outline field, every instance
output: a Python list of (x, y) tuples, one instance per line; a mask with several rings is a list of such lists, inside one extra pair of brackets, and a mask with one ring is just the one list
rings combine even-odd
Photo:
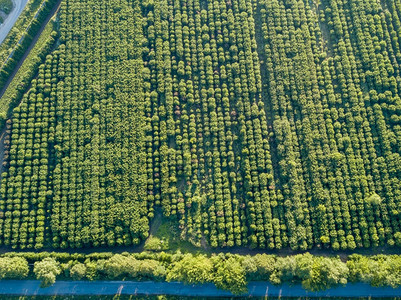
[(161, 208), (164, 216), (180, 228), (180, 237), (198, 247), (238, 247), (303, 250), (318, 248), (350, 250), (382, 246), (401, 246), (401, 173), (400, 22), (401, 0), (337, 0), (317, 2), (298, 0), (146, 0), (63, 0), (60, 8), (58, 45), (45, 59), (6, 126), (4, 171), (0, 188), (0, 241), (2, 245), (20, 249), (104, 247), (137, 245), (146, 240), (156, 210)]

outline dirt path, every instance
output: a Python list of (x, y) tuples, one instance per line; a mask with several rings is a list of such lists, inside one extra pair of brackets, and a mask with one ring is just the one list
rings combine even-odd
[(160, 208), (156, 208), (154, 213), (154, 217), (152, 221), (151, 221), (149, 234), (151, 235), (155, 235), (157, 231), (162, 223), (162, 212)]

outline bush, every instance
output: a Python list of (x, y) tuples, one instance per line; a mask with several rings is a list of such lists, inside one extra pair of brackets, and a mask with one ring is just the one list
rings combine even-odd
[(211, 258), (214, 265), (213, 282), (217, 288), (230, 291), (234, 294), (241, 294), (247, 292), (247, 284), (245, 271), (239, 260), (235, 257), (230, 257), (226, 259), (223, 255), (219, 255)]
[(280, 284), (284, 282), (297, 283), (301, 283), (305, 289), (314, 291), (323, 290), (341, 284), (346, 284), (348, 276), (348, 266), (338, 258), (315, 256), (308, 253), (298, 255), (283, 257), (279, 257), (275, 265), (275, 269), (270, 276), (270, 281), (276, 284)]
[(276, 263), (276, 258), (274, 255), (258, 254), (254, 256), (247, 255), (243, 260), (242, 264), (248, 276), (249, 280), (256, 280), (269, 281), (271, 274), (275, 271)]
[(79, 263), (77, 264), (75, 264), (70, 270), (70, 277), (74, 280), (79, 280), (83, 279), (86, 275), (86, 271), (87, 269), (85, 264)]
[(41, 280), (41, 287), (46, 287), (50, 286), (54, 284), (56, 279), (56, 276), (60, 274), (61, 272), (60, 264), (53, 258), (47, 257), (42, 260), (43, 261), (35, 262), (34, 267), (34, 272), (38, 280)]
[(162, 239), (160, 239), (156, 237), (150, 236), (146, 241), (144, 246), (144, 250), (153, 251), (158, 251), (167, 250), (169, 249), (169, 245), (168, 240)]
[(158, 261), (149, 259), (139, 260), (136, 259), (132, 256), (125, 256), (120, 254), (116, 254), (106, 261), (105, 261), (103, 270), (109, 279), (113, 279), (122, 277), (127, 276), (134, 279), (157, 279), (165, 277), (165, 269)]
[(167, 275), (167, 281), (172, 281), (174, 280), (182, 282), (191, 284), (196, 283), (201, 283), (210, 282), (213, 278), (213, 265), (210, 259), (203, 255), (194, 256), (191, 254), (186, 254), (182, 259), (177, 261), (173, 263), (173, 266), (170, 270)]
[(372, 204), (373, 205), (379, 205), (382, 201), (381, 197), (376, 193), (374, 193), (367, 198), (367, 202)]
[(17, 257), (7, 258), (9, 257), (3, 257), (5, 258), (0, 258), (0, 279), (21, 279), (26, 278), (29, 272), (29, 268), (27, 260), (25, 258)]

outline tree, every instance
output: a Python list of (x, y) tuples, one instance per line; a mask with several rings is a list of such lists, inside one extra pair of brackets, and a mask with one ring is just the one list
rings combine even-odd
[(21, 257), (3, 257), (5, 258), (0, 258), (0, 278), (3, 279), (21, 279), (26, 278), (29, 272), (29, 268), (28, 263), (26, 259)]
[(380, 196), (376, 193), (371, 194), (366, 200), (369, 203), (376, 206), (380, 204), (382, 200)]
[(245, 270), (249, 280), (257, 280), (268, 281), (271, 275), (274, 271), (276, 267), (276, 259), (274, 255), (258, 254), (254, 256), (246, 256), (243, 260), (242, 264)]
[(211, 258), (214, 266), (213, 278), (213, 282), (216, 286), (218, 288), (231, 291), (234, 294), (239, 294), (243, 293), (247, 291), (247, 284), (245, 271), (240, 261), (237, 257), (232, 256), (228, 258), (225, 258), (224, 255), (219, 255)]
[(339, 284), (345, 285), (347, 283), (348, 273), (348, 269), (347, 265), (338, 258), (318, 257), (314, 257), (313, 262), (310, 266), (310, 273), (309, 277), (303, 280), (302, 283), (303, 287), (309, 290), (313, 291), (324, 290), (330, 288)]
[(396, 232), (394, 235), (395, 243), (398, 247), (401, 247), (401, 232)]
[(56, 276), (60, 274), (61, 272), (60, 264), (53, 258), (47, 257), (42, 260), (43, 261), (35, 262), (34, 267), (34, 272), (38, 280), (41, 280), (41, 287), (48, 287), (54, 284), (56, 279)]
[(80, 280), (86, 276), (86, 272), (87, 268), (86, 268), (85, 264), (80, 263), (76, 263), (70, 270), (70, 277), (74, 280)]
[(145, 250), (157, 251), (168, 250), (169, 246), (168, 240), (166, 239), (159, 239), (158, 237), (150, 236), (146, 241), (144, 246), (144, 250)]
[(371, 257), (354, 254), (350, 256), (347, 265), (349, 269), (349, 280), (353, 282), (366, 282), (375, 287), (388, 286), (395, 288), (401, 285), (401, 260), (399, 255), (379, 255)]
[(124, 276), (128, 276), (132, 278), (139, 279), (145, 278), (150, 279), (159, 279), (164, 277), (165, 273), (165, 269), (158, 261), (149, 259), (139, 260), (136, 259), (132, 256), (127, 256), (119, 254), (114, 255), (104, 263), (103, 272), (105, 272), (108, 277), (112, 279)]
[(201, 283), (210, 282), (213, 278), (213, 265), (211, 260), (204, 255), (200, 255), (194, 256), (191, 254), (186, 254), (181, 260), (174, 262), (173, 267), (169, 271), (166, 277), (167, 281), (171, 281), (175, 280), (190, 284), (195, 283)]

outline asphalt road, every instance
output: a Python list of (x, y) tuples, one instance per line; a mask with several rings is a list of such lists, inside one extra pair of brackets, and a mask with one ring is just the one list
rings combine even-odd
[[(32, 296), (41, 295), (45, 296), (54, 295), (114, 295), (118, 294), (127, 295), (166, 295), (215, 297), (228, 296), (233, 296), (230, 292), (217, 289), (213, 284), (193, 285), (186, 285), (182, 283), (174, 282), (151, 282), (115, 281), (58, 281), (53, 286), (46, 288), (40, 288), (40, 281), (32, 280), (2, 280), (0, 283), (0, 295), (19, 295)], [(249, 285), (249, 293), (243, 296), (256, 296), (261, 297), (265, 296), (284, 297), (344, 297), (348, 298), (361, 297), (397, 297), (401, 296), (401, 288), (394, 289), (390, 287), (382, 288), (376, 288), (364, 283), (353, 284), (349, 284), (343, 287), (334, 288), (319, 292), (310, 292), (305, 290), (299, 285), (290, 286), (285, 284), (277, 286), (264, 282), (251, 282)]]
[(14, 7), (2, 25), (0, 25), (0, 44), (3, 42), (7, 35), (14, 25), (18, 18), (22, 12), (26, 5), (29, 0), (13, 0)]

